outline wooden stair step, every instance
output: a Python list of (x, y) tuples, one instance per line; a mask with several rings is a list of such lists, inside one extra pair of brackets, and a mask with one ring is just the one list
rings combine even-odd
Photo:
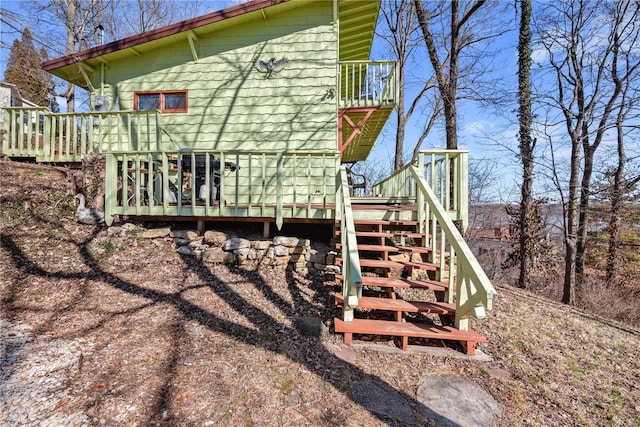
[[(431, 263), (423, 262), (403, 262), (403, 267), (409, 269), (409, 270), (416, 269), (430, 271), (437, 271), (441, 269), (440, 265)], [(445, 266), (445, 270), (448, 269), (448, 266)]]
[[(396, 253), (400, 251), (399, 247), (394, 246), (380, 245), (358, 244), (357, 247), (359, 251), (364, 251), (387, 252), (392, 252)], [(336, 249), (341, 249), (342, 245), (339, 243), (336, 244)]]
[(412, 287), (426, 287), (432, 290), (437, 291), (444, 291), (448, 290), (449, 286), (447, 282), (443, 282), (434, 280), (424, 279), (412, 279), (408, 278), (406, 279), (402, 279), (406, 282)]
[[(398, 249), (401, 252), (407, 252), (425, 254), (429, 254), (433, 251), (430, 247), (412, 246), (399, 246)], [(439, 250), (436, 251), (439, 252)]]
[[(416, 238), (420, 239), (425, 237), (425, 235), (421, 233), (410, 232), (404, 231), (385, 231), (381, 232), (369, 231), (355, 231), (355, 235), (358, 237), (380, 237), (391, 238), (395, 237)], [(336, 236), (341, 236), (341, 231), (336, 229)]]
[[(372, 259), (360, 258), (360, 266), (363, 267), (381, 268), (396, 269), (401, 269), (405, 268), (405, 264), (393, 261), (389, 261)], [(336, 265), (342, 265), (342, 258), (336, 257)]]
[[(349, 322), (346, 322), (338, 318), (334, 318), (334, 325), (335, 332), (345, 334), (345, 344), (351, 344), (352, 340), (352, 334), (361, 334), (404, 337), (402, 338), (414, 337), (430, 339), (460, 341), (466, 348), (466, 353), (472, 356), (475, 352), (475, 345), (479, 342), (487, 342), (486, 338), (472, 330), (462, 331), (452, 327), (429, 324), (422, 324), (379, 320), (363, 319), (355, 319)], [(407, 350), (407, 340), (403, 338), (403, 350)]]
[[(365, 309), (408, 312), (419, 313), (430, 313), (448, 315), (455, 315), (455, 304), (442, 302), (435, 302), (413, 301), (398, 299), (367, 297), (360, 297), (358, 300), (358, 308)], [(344, 297), (340, 294), (335, 294), (334, 299), (337, 305), (344, 305)]]
[(371, 225), (394, 226), (417, 226), (419, 221), (413, 220), (381, 220), (359, 219), (354, 219), (353, 221), (355, 225)]
[[(397, 288), (410, 289), (408, 288), (439, 291), (446, 291), (448, 288), (448, 284), (444, 282), (440, 282), (433, 280), (427, 280), (392, 278), (362, 276), (362, 284), (365, 286), (371, 286), (387, 288)], [(340, 274), (335, 274), (336, 281), (342, 282), (343, 276)]]

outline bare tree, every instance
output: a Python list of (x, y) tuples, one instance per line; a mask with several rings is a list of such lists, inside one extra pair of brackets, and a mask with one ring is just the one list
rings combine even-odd
[[(175, 22), (194, 17), (203, 11), (204, 7), (203, 3), (198, 0), (183, 1), (169, 0), (111, 0), (111, 5), (105, 12), (102, 23), (105, 29), (107, 40), (116, 40), (147, 31)], [(124, 9), (128, 13), (121, 13)]]
[[(477, 12), (483, 8), (488, 9), (489, 2), (482, 0), (470, 2), (462, 2), (458, 0), (453, 0), (449, 2), (437, 2), (434, 8), (427, 10), (421, 0), (412, 0), (432, 67), (434, 72), (439, 93), (443, 104), (447, 149), (457, 149), (458, 145), (457, 132), (457, 123), (458, 115), (456, 105), (458, 97), (459, 71), (460, 73), (459, 63), (462, 50), (484, 38), (486, 35), (474, 34), (472, 30), (474, 24), (473, 17), (478, 15)], [(439, 48), (432, 21), (433, 18), (444, 16), (448, 14), (450, 20), (447, 33), (440, 40), (445, 46)], [(447, 52), (443, 56), (442, 52)]]
[[(621, 96), (615, 121), (617, 160), (617, 164), (613, 172), (613, 185), (611, 189), (611, 202), (609, 224), (609, 237), (606, 273), (607, 284), (613, 285), (616, 283), (620, 264), (620, 251), (621, 247), (620, 228), (620, 219), (626, 195), (640, 180), (640, 176), (629, 180), (625, 179), (625, 169), (627, 162), (625, 143), (627, 123), (631, 120), (636, 124), (639, 118), (632, 116), (638, 100), (638, 88), (631, 84), (634, 80), (632, 73), (638, 67), (638, 63), (634, 63), (629, 60), (630, 51), (626, 53), (621, 65), (622, 73), (629, 78), (622, 81), (616, 67), (611, 68), (611, 78), (614, 83), (621, 86)], [(619, 42), (614, 45), (614, 58), (620, 54), (620, 50), (635, 46), (638, 38), (638, 31), (635, 27), (635, 34), (630, 42), (622, 46)], [(614, 38), (619, 40), (624, 29), (621, 29), (614, 34)], [(630, 128), (637, 131), (638, 126), (636, 125)], [(623, 6), (616, 3), (615, 8)]]
[[(622, 98), (619, 106), (615, 123), (616, 137), (617, 164), (612, 172), (613, 178), (613, 183), (609, 192), (610, 196), (610, 212), (608, 228), (609, 232), (608, 252), (606, 270), (606, 280), (609, 285), (615, 285), (620, 269), (622, 240), (620, 234), (622, 212), (628, 199), (628, 195), (640, 181), (640, 176), (628, 178), (625, 173), (628, 160), (625, 143), (627, 135), (627, 121), (635, 107), (634, 102), (638, 99), (629, 95), (630, 91), (638, 91), (626, 84), (622, 93)], [(638, 121), (637, 115), (633, 120)]]
[[(86, 35), (98, 25), (106, 9), (111, 6), (110, 0), (32, 0), (36, 18), (39, 23), (45, 24), (41, 29), (49, 34), (49, 39), (55, 45), (55, 35), (60, 34), (59, 28), (60, 24), (64, 30), (63, 54), (71, 54), (79, 50), (85, 49), (90, 46)], [(65, 92), (59, 95), (66, 97), (67, 111), (71, 112), (75, 111), (75, 87), (72, 83), (68, 83)]]
[(532, 265), (534, 240), (537, 229), (537, 224), (533, 200), (533, 185), (534, 155), (536, 139), (531, 136), (532, 116), (531, 85), (531, 65), (532, 61), (531, 40), (531, 21), (532, 7), (531, 0), (520, 0), (521, 12), (518, 52), (518, 92), (519, 114), (519, 147), (522, 166), (521, 201), (520, 201), (518, 226), (519, 248), (517, 252), (519, 256), (519, 272), (518, 287), (526, 289)]
[[(610, 118), (623, 88), (620, 83), (630, 79), (630, 72), (637, 68), (637, 60), (620, 48), (632, 42), (636, 45), (627, 52), (633, 52), (637, 47), (635, 38), (639, 4), (630, 0), (616, 3), (616, 8), (606, 6), (613, 3), (601, 1), (574, 0), (547, 5), (537, 24), (541, 44), (548, 55), (548, 63), (554, 76), (555, 88), (541, 88), (540, 99), (546, 106), (560, 113), (571, 147), (569, 166), (569, 181), (566, 198), (565, 249), (565, 272), (563, 302), (570, 304), (575, 302), (576, 273), (582, 271), (587, 237), (587, 229), (590, 189), (596, 151), (603, 141), (606, 131), (611, 128)], [(617, 69), (621, 57), (634, 61), (634, 65), (616, 80), (608, 77), (613, 69)]]
[[(435, 88), (435, 74), (428, 78), (423, 78), (424, 82), (411, 101), (406, 100), (407, 77), (407, 71), (410, 61), (415, 60), (419, 46), (416, 34), (417, 29), (414, 5), (411, 0), (385, 1), (381, 10), (383, 25), (379, 28), (378, 36), (388, 44), (397, 60), (396, 73), (398, 77), (398, 97), (396, 105), (397, 121), (396, 120), (394, 170), (399, 170), (404, 165), (405, 129), (413, 114), (421, 104), (426, 93)], [(412, 150), (415, 154), (419, 150), (421, 143), (432, 129), (441, 110), (439, 100), (437, 97), (435, 102), (431, 103), (426, 124), (422, 133)], [(404, 107), (408, 101), (409, 107)]]

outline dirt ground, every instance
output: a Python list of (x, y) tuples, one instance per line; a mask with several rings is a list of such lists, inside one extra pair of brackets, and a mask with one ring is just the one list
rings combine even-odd
[[(429, 375), (453, 375), (472, 379), (503, 405), (503, 415), (496, 423), (501, 426), (640, 426), (640, 340), (638, 331), (506, 286), (496, 285), (499, 295), (487, 319), (472, 323), (490, 341), (478, 347), (494, 359), (484, 362), (421, 354), (394, 354), (358, 348), (351, 352), (332, 331), (332, 318), (340, 313), (331, 302), (332, 281), (322, 276), (303, 277), (290, 272), (204, 264), (175, 252), (169, 239), (145, 240), (133, 233), (120, 237), (107, 236), (107, 229), (75, 223), (73, 198), (63, 170), (1, 161), (0, 166), (0, 233), (2, 241), (0, 272), (0, 319), (32, 328), (38, 340), (70, 340), (81, 344), (82, 354), (75, 368), (67, 372), (66, 397), (54, 406), (59, 415), (83, 413), (92, 425), (177, 425), (184, 426), (227, 425), (384, 426), (398, 423), (359, 404), (357, 383), (373, 381), (409, 402), (419, 425), (431, 425), (420, 414), (415, 394), (422, 380)], [(318, 338), (302, 333), (295, 325), (304, 316), (320, 317), (327, 330)], [(344, 353), (355, 357), (354, 364), (341, 360)]]

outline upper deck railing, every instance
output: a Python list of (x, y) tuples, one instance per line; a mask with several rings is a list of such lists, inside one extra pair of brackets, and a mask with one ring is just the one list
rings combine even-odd
[(35, 157), (37, 161), (50, 162), (79, 162), (87, 154), (92, 152), (157, 150), (161, 148), (162, 134), (159, 111), (120, 111), (98, 112), (54, 113), (47, 108), (18, 107), (9, 107), (4, 109), (4, 126), (2, 142), (3, 154), (14, 157)]
[(341, 61), (339, 65), (339, 86), (338, 91), (340, 108), (374, 107), (387, 105), (391, 106), (395, 104), (397, 97), (398, 83), (395, 71), (396, 61)]

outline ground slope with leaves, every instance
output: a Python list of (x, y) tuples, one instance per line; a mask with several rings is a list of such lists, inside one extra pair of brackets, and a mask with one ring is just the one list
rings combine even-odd
[[(77, 363), (66, 371), (65, 391), (53, 407), (58, 419), (76, 419), (80, 412), (91, 424), (164, 425), (395, 425), (394, 421), (361, 405), (356, 385), (368, 380), (409, 403), (419, 424), (423, 424), (415, 395), (421, 381), (428, 375), (454, 375), (473, 379), (505, 407), (498, 425), (627, 426), (640, 425), (640, 340), (638, 332), (512, 288), (498, 286), (499, 296), (489, 318), (473, 325), (490, 340), (479, 348), (494, 358), (490, 363), (421, 354), (395, 354), (357, 348), (351, 353), (333, 333), (331, 321), (338, 313), (331, 300), (332, 283), (321, 277), (303, 277), (284, 271), (205, 265), (176, 253), (170, 240), (144, 240), (133, 233), (109, 237), (106, 229), (76, 224), (73, 217), (74, 205), (63, 169), (0, 162), (0, 231), (2, 242), (0, 272), (0, 319), (30, 329), (41, 345), (67, 340), (82, 349)], [(308, 316), (321, 318), (330, 331), (317, 338), (304, 334), (296, 326), (298, 319)]]

